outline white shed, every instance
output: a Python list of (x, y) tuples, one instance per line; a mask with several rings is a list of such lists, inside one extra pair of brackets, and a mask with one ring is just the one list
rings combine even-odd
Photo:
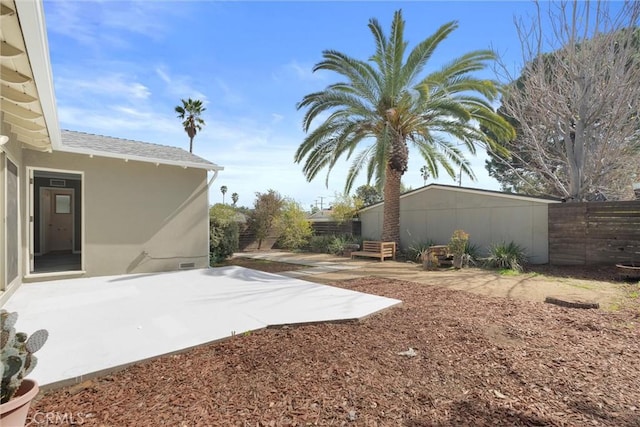
[[(412, 245), (432, 241), (437, 244), (447, 244), (454, 230), (461, 229), (470, 234), (470, 243), (477, 245), (482, 254), (486, 254), (490, 246), (497, 243), (512, 241), (525, 248), (531, 263), (538, 264), (548, 263), (548, 204), (553, 203), (560, 203), (561, 200), (470, 188), (435, 184), (431, 184), (424, 187), (400, 195), (400, 230), (401, 248), (405, 249)], [(362, 235), (364, 239), (379, 240), (382, 232), (383, 216), (383, 202), (362, 209), (359, 214), (362, 226)]]

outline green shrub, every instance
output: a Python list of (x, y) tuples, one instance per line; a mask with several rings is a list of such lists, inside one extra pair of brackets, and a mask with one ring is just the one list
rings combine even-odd
[(362, 244), (362, 240), (358, 237), (351, 234), (333, 235), (333, 240), (329, 242), (328, 252), (335, 255), (342, 255), (345, 251), (346, 245), (353, 244), (358, 244), (360, 247)]
[(489, 251), (489, 256), (485, 260), (485, 265), (491, 268), (504, 269), (508, 269), (521, 272), (527, 259), (525, 250), (520, 246), (512, 241), (513, 242), (493, 245)]
[(307, 245), (313, 233), (313, 229), (310, 222), (306, 218), (306, 214), (297, 202), (290, 200), (285, 200), (281, 215), (280, 221), (281, 233), (276, 243), (277, 247), (290, 250), (298, 249)]
[(310, 240), (309, 245), (311, 251), (317, 253), (329, 253), (329, 246), (333, 240), (334, 236), (328, 235), (319, 235), (317, 236), (312, 236)]
[(340, 235), (325, 235), (313, 236), (310, 240), (309, 246), (312, 252), (323, 253), (329, 253), (338, 255), (343, 253), (347, 244), (355, 244), (362, 245), (362, 240), (360, 237), (349, 234), (344, 234)]
[(234, 208), (228, 205), (218, 204), (212, 206), (209, 213), (210, 217), (210, 265), (215, 264), (231, 256), (234, 252), (238, 250), (239, 242), (239, 226), (236, 220), (237, 214)]
[(451, 254), (456, 255), (465, 255), (465, 250), (468, 245), (469, 237), (468, 233), (461, 229), (456, 229), (453, 233), (451, 238), (448, 244), (448, 249)]
[(329, 243), (328, 252), (335, 255), (339, 255), (343, 253), (347, 242), (342, 236), (333, 236), (333, 240)]

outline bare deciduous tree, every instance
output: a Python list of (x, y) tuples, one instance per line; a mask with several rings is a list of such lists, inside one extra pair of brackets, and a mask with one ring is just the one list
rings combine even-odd
[(524, 183), (533, 179), (539, 182), (528, 186), (546, 189), (549, 193), (573, 200), (587, 200), (600, 192), (610, 199), (633, 198), (632, 181), (640, 179), (640, 31), (635, 26), (640, 16), (640, 2), (615, 3), (616, 12), (612, 14), (613, 2), (549, 2), (545, 13), (537, 3), (537, 16), (528, 21), (517, 19), (516, 24), (523, 52), (524, 67), (519, 78), (512, 78), (503, 63), (502, 76), (508, 78), (501, 109), (505, 115), (517, 120), (518, 136), (511, 144), (511, 159), (503, 159), (505, 163), (518, 164), (513, 170)]

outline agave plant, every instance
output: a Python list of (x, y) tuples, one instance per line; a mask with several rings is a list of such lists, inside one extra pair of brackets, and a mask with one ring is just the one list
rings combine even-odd
[(485, 262), (488, 267), (502, 269), (508, 269), (520, 272), (527, 260), (526, 250), (512, 241), (508, 243), (503, 242), (495, 245), (490, 248), (489, 255), (485, 260)]
[(43, 329), (36, 331), (29, 338), (25, 332), (16, 332), (15, 328), (15, 324), (18, 318), (18, 313), (14, 312), (10, 313), (5, 310), (0, 310), (0, 338), (1, 358), (0, 371), (2, 374), (0, 403), (4, 404), (12, 399), (24, 379), (35, 367), (37, 363), (37, 358), (32, 354), (42, 348), (48, 337), (48, 332)]

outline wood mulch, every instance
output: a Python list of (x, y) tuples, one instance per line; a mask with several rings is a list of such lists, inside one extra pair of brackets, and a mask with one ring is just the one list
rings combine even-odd
[(145, 363), (74, 387), (49, 392), (32, 404), (31, 413), (82, 414), (82, 425), (109, 426), (262, 426), (318, 425), (351, 426), (591, 426), (640, 427), (640, 313), (636, 311), (605, 312), (594, 310), (576, 310), (546, 304), (483, 296), (402, 281), (367, 277), (341, 282), (334, 285), (403, 300), (404, 304), (355, 323), (320, 324), (262, 330)]

